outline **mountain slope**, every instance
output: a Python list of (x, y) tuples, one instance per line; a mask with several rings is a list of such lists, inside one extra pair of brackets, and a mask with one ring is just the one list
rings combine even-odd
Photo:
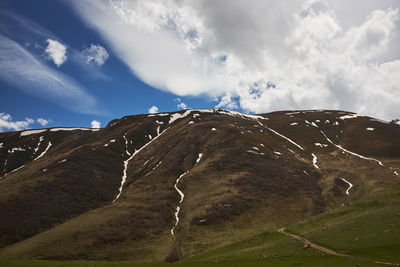
[[(2, 171), (7, 174), (0, 179), (0, 213), (5, 214), (0, 221), (1, 258), (80, 259), (110, 259), (148, 261), (179, 260), (265, 232), (279, 228), (382, 192), (399, 185), (400, 155), (400, 127), (346, 112), (336, 111), (311, 111), (277, 112), (259, 115), (247, 115), (224, 110), (187, 110), (181, 112), (131, 116), (111, 121), (106, 128), (96, 131), (77, 129), (72, 131), (51, 129), (29, 135), (25, 132), (0, 133), (0, 163), (8, 161)], [(36, 155), (45, 152), (39, 159), (33, 160)], [(23, 164), (26, 166), (12, 172)]]

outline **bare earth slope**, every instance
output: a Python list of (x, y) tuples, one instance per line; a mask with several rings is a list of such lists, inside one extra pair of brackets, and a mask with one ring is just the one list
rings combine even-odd
[(173, 113), (130, 116), (111, 121), (106, 128), (95, 131), (88, 129), (49, 129), (45, 131), (33, 131), (0, 133), (0, 142), (0, 258), (72, 259), (109, 259), (147, 261), (173, 261), (189, 257), (211, 249), (229, 244), (269, 230), (276, 229), (351, 203), (362, 198), (400, 185), (400, 126), (340, 111), (308, 111), (280, 112), (258, 115), (249, 115), (223, 110), (187, 110)]

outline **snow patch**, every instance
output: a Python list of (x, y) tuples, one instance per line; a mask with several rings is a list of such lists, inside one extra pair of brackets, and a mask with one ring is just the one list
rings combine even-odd
[(212, 128), (211, 131), (216, 131), (216, 128)]
[(299, 124), (296, 122), (290, 123), (291, 126), (294, 126)]
[(204, 154), (200, 153), (199, 152), (198, 157), (196, 161), (197, 164), (201, 159), (203, 155)]
[(369, 127), (365, 129), (368, 131), (374, 131), (376, 129), (374, 128)]
[(167, 116), (171, 114), (165, 113), (158, 113), (156, 114), (151, 114), (146, 116), (148, 117), (163, 116)]
[(41, 143), (44, 139), (44, 137), (42, 136), (40, 136), (38, 144), (36, 148), (34, 149), (34, 153), (35, 153), (39, 150)]
[(348, 114), (350, 115), (345, 115), (338, 118), (343, 120), (347, 119), (351, 119), (359, 117), (364, 117), (364, 116), (357, 114)]
[(319, 169), (318, 165), (316, 164), (317, 162), (317, 156), (313, 153), (311, 154), (313, 158), (312, 162), (314, 167), (317, 169)]
[(177, 113), (173, 113), (170, 118), (169, 123), (170, 124), (179, 119), (181, 119), (186, 117), (193, 111), (191, 110), (186, 110), (183, 114)]
[(315, 143), (315, 146), (318, 146), (322, 148), (327, 147), (328, 147), (328, 144)]
[(38, 130), (32, 130), (24, 131), (20, 133), (20, 136), (27, 136), (29, 135), (41, 133), (47, 131), (47, 129), (42, 129)]
[(318, 128), (318, 124), (317, 126), (314, 122), (310, 122), (307, 120), (305, 120), (306, 124), (312, 125), (313, 126), (317, 128)]
[(394, 173), (396, 176), (400, 176), (399, 175), (397, 171), (394, 171)]
[(13, 153), (17, 152), (17, 151), (21, 152), (26, 151), (25, 149), (20, 147), (15, 147), (17, 148), (12, 148), (11, 150), (7, 151), (12, 154)]
[(281, 155), (281, 153), (277, 151), (274, 151), (275, 154), (280, 155)]
[(50, 130), (51, 132), (62, 131), (72, 131), (76, 130), (91, 131), (98, 131), (101, 129), (97, 128), (84, 128), (79, 127), (75, 128), (51, 128)]

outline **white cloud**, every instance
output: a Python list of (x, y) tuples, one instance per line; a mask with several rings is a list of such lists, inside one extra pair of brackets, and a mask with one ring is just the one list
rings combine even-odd
[(101, 109), (99, 108), (96, 100), (93, 96), (86, 92), (85, 88), (72, 78), (54, 69), (47, 66), (29, 52), (26, 49), (10, 39), (0, 34), (0, 63), (0, 79), (21, 90), (36, 96), (53, 102), (75, 112), (89, 114), (98, 114)]
[[(380, 10), (378, 4), (371, 5), (368, 16), (363, 15), (352, 22), (347, 21), (345, 16), (338, 17), (336, 13), (337, 7), (332, 0), (304, 0), (286, 1), (264, 0), (235, 1), (229, 0), (210, 1), (200, 0), (195, 1), (185, 0), (174, 1), (146, 0), (129, 1), (123, 0), (112, 0), (107, 3), (93, 0), (82, 1), (74, 0), (74, 5), (83, 18), (103, 36), (118, 57), (129, 66), (132, 72), (150, 85), (178, 95), (206, 95), (219, 100), (217, 106), (238, 107), (251, 112), (265, 112), (273, 110), (322, 108), (343, 109), (387, 119), (400, 116), (399, 54), (393, 52), (395, 33), (399, 31), (400, 3), (392, 1), (388, 8), (387, 0)], [(351, 1), (341, 1), (341, 11), (351, 6)], [(357, 1), (361, 6), (363, 1)]]
[(158, 107), (156, 106), (152, 106), (152, 107), (148, 109), (148, 113), (158, 113)]
[(177, 107), (180, 109), (186, 109), (189, 107), (183, 102), (182, 102), (181, 98), (177, 98), (173, 100), (176, 102), (178, 102)]
[(47, 39), (46, 41), (48, 44), (45, 50), (45, 54), (47, 55), (49, 59), (51, 59), (54, 63), (58, 67), (64, 63), (67, 59), (66, 53), (67, 47), (62, 44), (56, 40)]
[(93, 62), (97, 65), (100, 66), (102, 66), (109, 57), (109, 55), (105, 48), (99, 45), (90, 44), (92, 45), (88, 48), (82, 51), (82, 53), (86, 58), (86, 62), (88, 63)]
[(180, 103), (176, 106), (181, 109), (187, 109), (187, 105), (183, 102)]
[(95, 120), (94, 119), (91, 123), (91, 128), (100, 128), (101, 124), (99, 121)]
[(0, 113), (0, 132), (2, 132), (8, 130), (14, 130), (16, 131), (26, 129), (30, 127), (30, 125), (34, 123), (34, 120), (30, 118), (25, 118), (25, 120), (23, 121), (14, 121), (12, 120), (12, 116), (9, 114), (4, 113)]
[(45, 126), (52, 121), (47, 119), (41, 118), (37, 118), (36, 122), (40, 124), (41, 126)]

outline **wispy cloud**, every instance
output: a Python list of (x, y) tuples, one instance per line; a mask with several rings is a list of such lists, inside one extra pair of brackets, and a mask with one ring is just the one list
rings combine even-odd
[(51, 120), (42, 118), (37, 118), (36, 121), (38, 123), (42, 126), (46, 126), (47, 125), (51, 122), (52, 122)]
[(0, 64), (0, 79), (19, 89), (36, 96), (56, 103), (67, 109), (80, 113), (91, 114), (95, 114), (102, 113), (95, 98), (87, 92), (85, 88), (72, 78), (46, 65), (20, 45), (14, 41), (0, 34), (0, 60), (3, 64)]

